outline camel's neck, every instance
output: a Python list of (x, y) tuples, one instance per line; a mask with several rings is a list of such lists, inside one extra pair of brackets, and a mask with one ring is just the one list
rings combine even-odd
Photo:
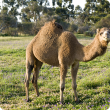
[(96, 40), (96, 36), (93, 41), (90, 45), (82, 47), (83, 53), (83, 57), (82, 61), (86, 62), (92, 60), (98, 56), (99, 56), (103, 55), (106, 51), (107, 47), (107, 42), (103, 42), (101, 43), (97, 38)]

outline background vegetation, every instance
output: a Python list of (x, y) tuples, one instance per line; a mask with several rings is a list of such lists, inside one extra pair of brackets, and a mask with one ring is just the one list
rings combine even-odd
[[(92, 61), (88, 62), (80, 62), (79, 71), (78, 70), (77, 81), (77, 88), (78, 96), (80, 101), (79, 103), (75, 103), (74, 98), (74, 96), (72, 88), (72, 80), (70, 71), (71, 67), (68, 70), (68, 72), (66, 78), (66, 83), (64, 93), (64, 105), (61, 105), (59, 99), (60, 101), (60, 77), (59, 68), (57, 67), (50, 66), (46, 64), (43, 64), (39, 74), (38, 84), (40, 93), (40, 97), (36, 97), (35, 91), (30, 80), (30, 84), (29, 91), (31, 101), (28, 104), (26, 101), (24, 82), (25, 72), (25, 51), (26, 47), (30, 41), (33, 37), (28, 36), (30, 37), (0, 37), (0, 107), (4, 110), (30, 110), (28, 109), (35, 110), (105, 110), (109, 108), (110, 104), (110, 60), (109, 62), (110, 56), (110, 45), (109, 43), (107, 51), (104, 56), (98, 57)], [(78, 41), (84, 45), (85, 45), (89, 44), (93, 39), (89, 37), (89, 38), (82, 35), (77, 35)], [(31, 78), (32, 80), (32, 76), (31, 74)]]
[[(60, 23), (64, 28), (66, 30), (67, 30), (78, 33), (93, 36), (97, 27), (98, 28), (105, 26), (108, 27), (110, 27), (110, 19), (109, 21), (110, 15), (110, 2), (107, 0), (86, 0), (86, 3), (84, 9), (82, 9), (79, 5), (75, 7), (72, 0), (52, 0), (50, 4), (50, 2), (47, 0), (3, 0), (0, 11), (0, 33), (2, 36), (11, 35), (16, 36), (24, 34), (30, 35), (34, 35), (37, 34), (37, 33), (44, 24), (44, 23), (53, 19), (57, 19), (55, 20)], [(50, 5), (52, 3), (51, 7)]]

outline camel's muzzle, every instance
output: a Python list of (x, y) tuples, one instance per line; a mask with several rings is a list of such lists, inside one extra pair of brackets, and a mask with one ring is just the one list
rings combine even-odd
[(110, 42), (110, 31), (106, 31), (104, 32), (102, 38), (103, 36), (103, 40), (108, 41)]

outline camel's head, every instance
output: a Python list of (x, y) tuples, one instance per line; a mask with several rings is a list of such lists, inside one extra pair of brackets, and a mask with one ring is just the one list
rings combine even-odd
[(99, 29), (97, 29), (97, 33), (100, 41), (110, 42), (110, 29), (108, 28), (104, 28), (106, 27)]

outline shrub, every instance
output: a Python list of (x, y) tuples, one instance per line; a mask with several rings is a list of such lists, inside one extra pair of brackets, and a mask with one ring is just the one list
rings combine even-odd
[[(18, 36), (17, 28), (12, 28), (10, 27), (2, 31), (3, 32), (1, 35), (1, 36)], [(4, 34), (3, 34), (4, 33)]]
[(99, 22), (97, 22), (95, 26), (96, 26), (96, 28), (108, 27), (109, 29), (110, 25), (110, 14), (106, 15), (108, 16), (102, 18)]
[(0, 37), (1, 36), (3, 37), (8, 36), (8, 34), (4, 34), (0, 33)]
[(86, 26), (82, 26), (78, 27), (77, 33), (79, 34), (83, 34), (84, 32), (89, 30), (89, 26), (87, 24)]
[(78, 27), (77, 25), (73, 24), (72, 24), (68, 27), (68, 31), (72, 32), (77, 31)]
[(93, 32), (91, 31), (86, 31), (85, 30), (84, 35), (87, 36), (93, 37)]
[(24, 23), (19, 23), (18, 26), (18, 32), (23, 34), (27, 34), (31, 35), (32, 33), (32, 28), (34, 23), (28, 22), (22, 22)]

